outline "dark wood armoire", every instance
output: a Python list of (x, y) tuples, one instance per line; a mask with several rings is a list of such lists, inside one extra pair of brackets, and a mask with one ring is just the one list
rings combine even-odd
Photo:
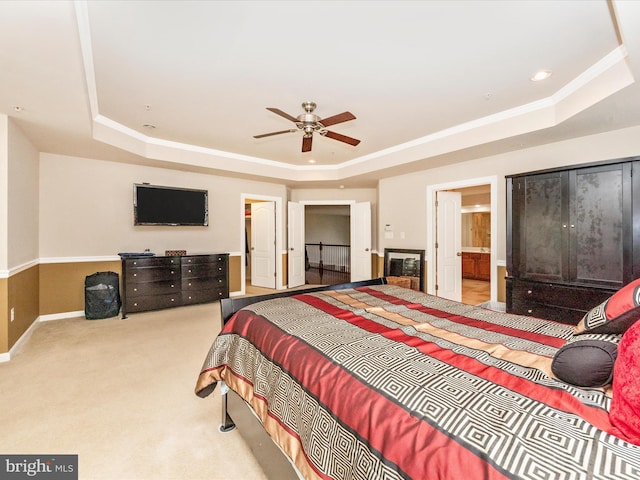
[(602, 302), (622, 286), (640, 275), (640, 156), (603, 162), (579, 165), (507, 176), (507, 255), (506, 304), (509, 312), (576, 324), (588, 310)]

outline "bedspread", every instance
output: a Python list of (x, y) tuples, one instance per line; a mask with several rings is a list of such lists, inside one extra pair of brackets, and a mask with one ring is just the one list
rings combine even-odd
[(448, 479), (640, 479), (640, 449), (608, 433), (613, 430), (607, 417), (612, 395), (609, 389), (583, 389), (566, 384), (553, 376), (550, 366), (554, 354), (572, 335), (573, 326), (474, 307), (391, 285), (301, 294), (254, 304), (236, 313), (213, 343), (197, 381), (196, 392), (209, 392), (211, 384), (222, 380), (250, 404), (274, 440), (287, 453), (306, 478), (443, 480)]

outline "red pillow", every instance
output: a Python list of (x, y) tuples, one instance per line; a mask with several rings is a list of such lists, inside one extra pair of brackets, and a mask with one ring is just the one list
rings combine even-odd
[(593, 333), (623, 333), (634, 323), (640, 318), (640, 279), (636, 279), (626, 285), (601, 304), (590, 310), (582, 319), (574, 329), (574, 333), (578, 334), (586, 332)]
[(618, 347), (618, 356), (615, 362), (613, 380), (613, 394), (609, 417), (612, 424), (617, 430), (614, 434), (633, 444), (640, 445), (640, 322), (635, 322), (623, 336)]

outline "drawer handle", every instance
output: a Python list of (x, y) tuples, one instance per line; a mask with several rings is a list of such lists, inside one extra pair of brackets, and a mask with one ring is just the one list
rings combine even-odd
[(137, 288), (132, 289), (135, 291), (133, 292), (137, 292)]
[(192, 270), (190, 269), (189, 268), (188, 273), (192, 273)]
[(133, 265), (137, 265), (137, 262), (135, 261), (134, 260)]
[(192, 286), (192, 283), (190, 282), (189, 281), (188, 286)]
[(532, 294), (532, 290), (528, 290), (527, 293), (527, 294), (531, 295), (529, 294)]
[(190, 296), (187, 298), (190, 300), (193, 298)]
[(171, 298), (171, 302), (174, 302), (176, 300), (173, 298)]
[(171, 287), (172, 288), (176, 287), (172, 284)]
[(528, 309), (527, 312), (528, 313), (530, 314), (534, 311), (532, 309)]
[(136, 303), (133, 304), (134, 306), (138, 306), (138, 304)]
[(134, 273), (133, 276), (136, 277), (137, 275), (137, 273)]

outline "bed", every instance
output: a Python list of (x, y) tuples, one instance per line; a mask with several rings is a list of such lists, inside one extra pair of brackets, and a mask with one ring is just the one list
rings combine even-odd
[[(229, 300), (223, 306), (224, 325), (207, 355), (196, 384), (195, 393), (205, 398), (220, 384), (234, 392), (233, 403), (249, 406), (252, 414), (293, 465), (296, 475), (311, 479), (523, 479), (640, 479), (640, 451), (610, 419), (613, 385), (583, 387), (561, 380), (555, 371), (560, 352), (570, 352), (579, 363), (588, 355), (576, 338), (574, 326), (467, 305), (392, 285), (380, 280), (294, 292), (273, 296)], [(623, 334), (588, 334), (588, 341), (610, 341), (616, 346)], [(222, 430), (233, 428), (234, 415), (224, 411)], [(590, 376), (593, 367), (579, 365)]]

